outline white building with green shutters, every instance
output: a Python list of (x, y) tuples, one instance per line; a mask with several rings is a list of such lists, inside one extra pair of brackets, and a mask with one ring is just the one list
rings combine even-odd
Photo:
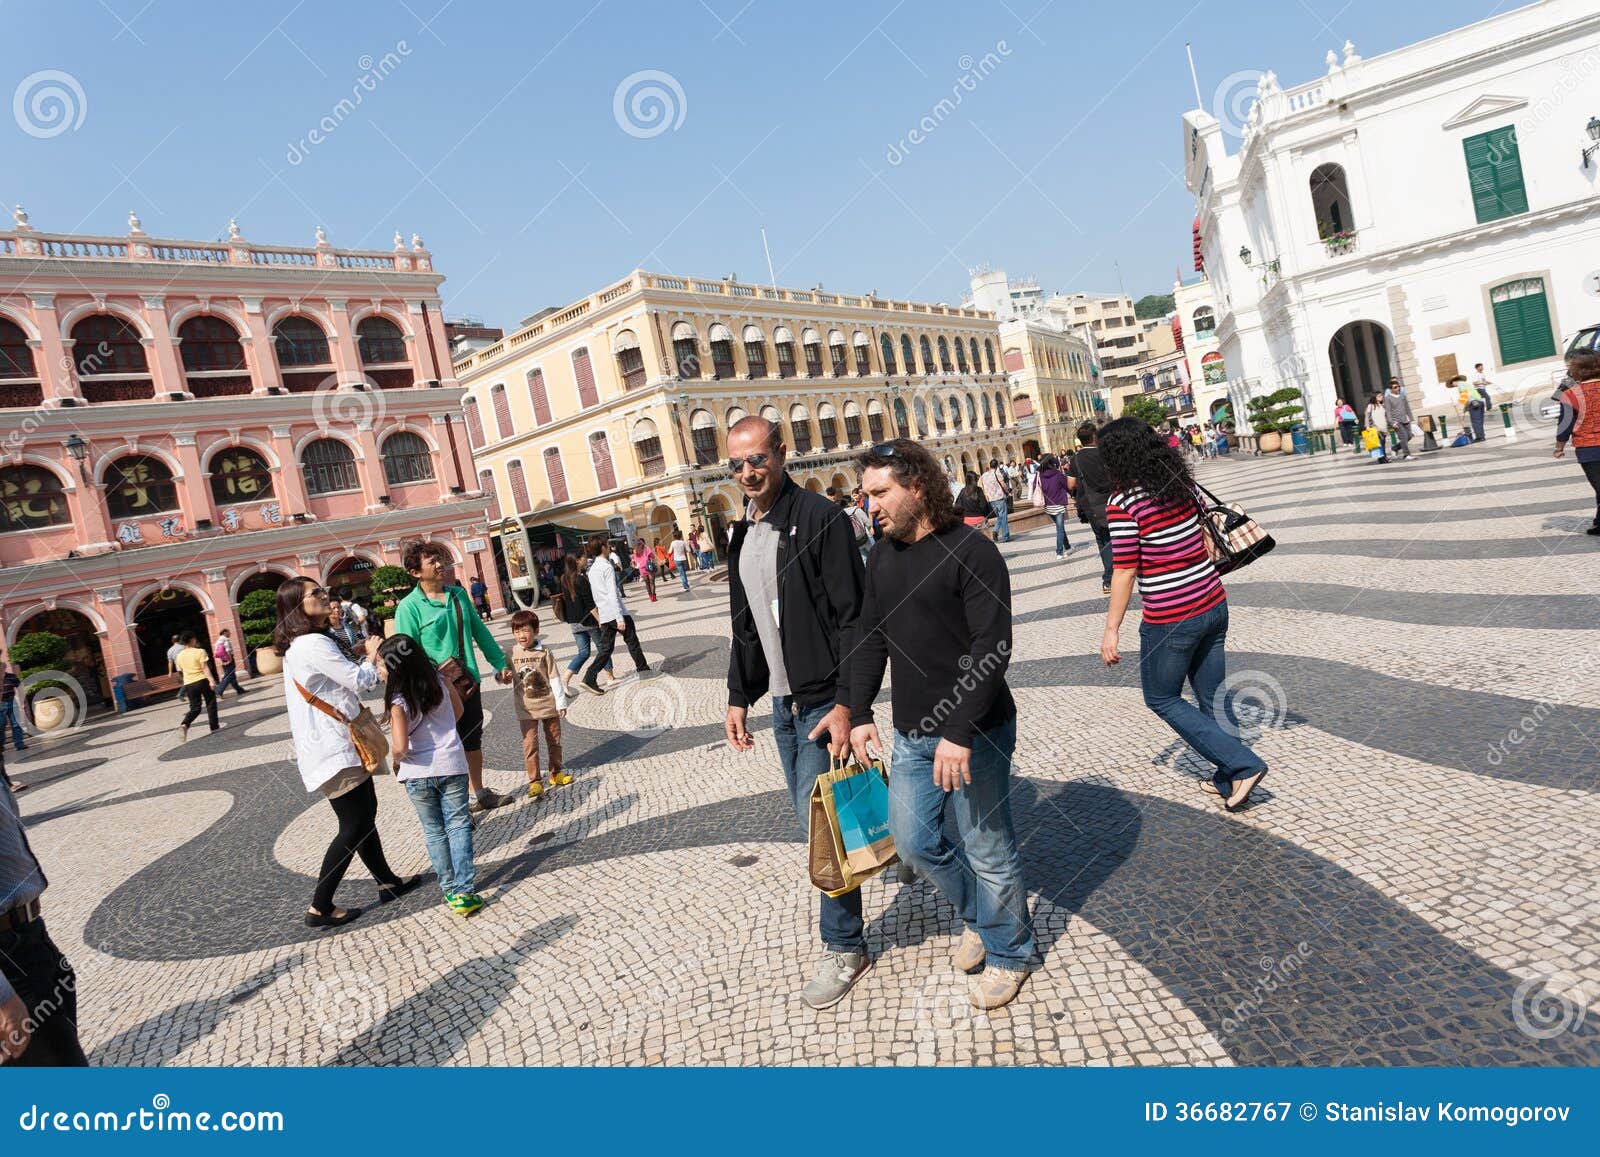
[(1213, 108), (1184, 115), (1185, 178), (1197, 202), (1198, 247), (1217, 303), (1216, 337), (1237, 400), (1290, 385), (1304, 389), (1313, 425), (1329, 425), (1336, 397), (1356, 402), (1398, 375), (1416, 407), (1447, 414), (1455, 405), (1447, 380), (1483, 362), (1497, 401), (1548, 392), (1560, 375), (1565, 336), (1600, 321), (1600, 113), (1600, 9), (1590, 0), (1546, 0), (1383, 55), (1363, 60), (1347, 41), (1341, 55), (1329, 50), (1321, 78), (1285, 90), (1273, 74), (1235, 73), (1218, 88)]

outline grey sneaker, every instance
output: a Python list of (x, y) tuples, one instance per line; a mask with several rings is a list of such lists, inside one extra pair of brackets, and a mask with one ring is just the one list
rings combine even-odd
[(871, 961), (865, 952), (838, 952), (828, 949), (819, 962), (811, 979), (802, 990), (802, 999), (813, 1009), (826, 1009), (840, 1002), (855, 983), (870, 967)]

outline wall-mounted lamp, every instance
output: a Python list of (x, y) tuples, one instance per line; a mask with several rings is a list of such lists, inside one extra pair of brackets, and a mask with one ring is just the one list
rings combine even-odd
[(1248, 246), (1241, 246), (1239, 253), (1239, 257), (1244, 264), (1249, 265), (1251, 261), (1252, 253)]
[(71, 457), (78, 463), (80, 474), (84, 482), (88, 484), (88, 476), (86, 471), (85, 462), (90, 448), (89, 443), (74, 431), (66, 440), (64, 446)]
[(1600, 150), (1600, 116), (1592, 116), (1587, 124), (1586, 129), (1589, 138), (1594, 143), (1582, 150), (1583, 167), (1588, 167), (1594, 154)]

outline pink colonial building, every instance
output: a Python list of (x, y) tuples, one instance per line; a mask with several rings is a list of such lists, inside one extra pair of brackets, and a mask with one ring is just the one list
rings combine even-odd
[(146, 236), (132, 214), (127, 237), (92, 237), (39, 233), (19, 206), (14, 227), (0, 233), (0, 632), (8, 647), (21, 634), (45, 628), (69, 638), (69, 666), (92, 700), (109, 701), (112, 677), (162, 675), (171, 634), (192, 629), (209, 639), (226, 626), (239, 641), (238, 601), (302, 572), (335, 587), (364, 588), (374, 565), (399, 562), (401, 543), (419, 537), (444, 542), (462, 565), (463, 579), (493, 568), (485, 547), (487, 499), (478, 490), (440, 310), (438, 274), (418, 237), (387, 252), (336, 249), (318, 232), (314, 247), (266, 246), (245, 240), (234, 225), (223, 242), (173, 241)]

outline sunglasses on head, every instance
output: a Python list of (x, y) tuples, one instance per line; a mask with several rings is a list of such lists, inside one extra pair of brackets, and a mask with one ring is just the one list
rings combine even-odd
[(895, 444), (891, 442), (884, 442), (873, 445), (869, 448), (868, 452), (869, 456), (885, 458), (893, 458), (897, 456)]
[(770, 453), (757, 453), (741, 457), (733, 457), (728, 460), (728, 468), (730, 473), (739, 474), (747, 463), (752, 468), (759, 470), (767, 464), (771, 457)]

